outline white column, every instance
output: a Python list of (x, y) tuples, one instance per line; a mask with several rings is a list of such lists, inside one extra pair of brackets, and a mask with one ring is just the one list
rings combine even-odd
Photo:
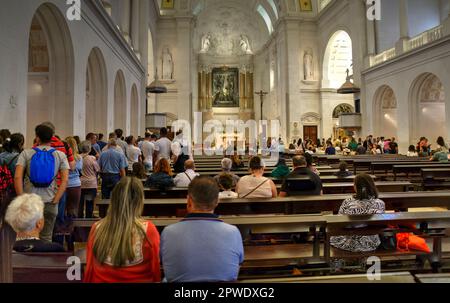
[(121, 21), (120, 27), (123, 35), (126, 41), (130, 43), (130, 0), (122, 0), (122, 4)]
[(399, 3), (399, 20), (400, 34), (400, 38), (397, 42), (395, 46), (396, 50), (396, 54), (399, 55), (407, 51), (407, 42), (409, 39), (409, 33), (408, 12), (408, 5), (407, 0), (400, 0)]
[(400, 0), (399, 5), (399, 11), (400, 31), (400, 39), (409, 39), (409, 32), (408, 13), (408, 4), (407, 0)]
[(140, 0), (132, 0), (131, 4), (132, 8), (131, 21), (131, 34), (132, 46), (136, 54), (140, 59), (140, 33)]

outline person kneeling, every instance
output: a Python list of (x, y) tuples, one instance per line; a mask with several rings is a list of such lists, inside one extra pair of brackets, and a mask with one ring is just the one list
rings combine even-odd
[(237, 280), (240, 267), (244, 260), (243, 241), (239, 230), (234, 226), (226, 224), (215, 215), (214, 211), (218, 204), (219, 189), (214, 179), (209, 177), (200, 176), (194, 179), (189, 185), (187, 206), (188, 214), (186, 218), (178, 223), (165, 228), (161, 237), (161, 254), (166, 280), (170, 282), (228, 282)]

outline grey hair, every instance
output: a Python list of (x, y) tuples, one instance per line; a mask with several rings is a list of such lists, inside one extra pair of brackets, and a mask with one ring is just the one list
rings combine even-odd
[(228, 158), (224, 158), (221, 162), (221, 166), (223, 170), (227, 171), (231, 171), (232, 165), (232, 160)]
[(11, 226), (16, 233), (21, 233), (33, 231), (36, 227), (38, 221), (44, 218), (44, 204), (40, 196), (33, 194), (23, 194), (12, 201), (7, 210), (5, 218), (6, 222)]
[(92, 145), (90, 141), (83, 141), (81, 144), (81, 153), (85, 154), (90, 152), (92, 148)]

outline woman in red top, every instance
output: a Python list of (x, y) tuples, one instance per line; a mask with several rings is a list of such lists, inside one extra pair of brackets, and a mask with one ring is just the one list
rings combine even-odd
[(157, 282), (161, 281), (159, 250), (160, 244), (160, 236), (155, 226), (150, 222), (144, 220), (141, 216), (143, 209), (144, 194), (142, 182), (135, 178), (122, 178), (113, 191), (110, 205), (107, 216), (102, 220), (93, 226), (89, 238), (87, 249), (87, 264), (84, 282), (93, 283), (134, 283)]

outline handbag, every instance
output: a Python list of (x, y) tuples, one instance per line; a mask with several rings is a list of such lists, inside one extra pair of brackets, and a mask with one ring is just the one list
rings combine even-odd
[(403, 252), (409, 252), (410, 250), (423, 251), (421, 252), (431, 253), (430, 249), (426, 243), (425, 239), (422, 238), (411, 233), (399, 233), (396, 235), (397, 243), (397, 250)]

